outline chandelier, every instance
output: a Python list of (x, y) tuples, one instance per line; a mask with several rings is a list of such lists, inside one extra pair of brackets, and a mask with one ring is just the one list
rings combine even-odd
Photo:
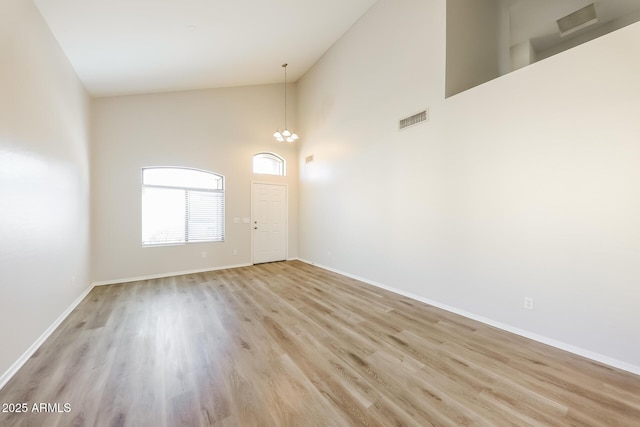
[(286, 67), (289, 65), (286, 63), (281, 66), (284, 68), (284, 120), (284, 131), (277, 130), (273, 135), (278, 142), (283, 142), (285, 141), (291, 143), (299, 139), (298, 135), (294, 132), (289, 131), (287, 127), (287, 80)]

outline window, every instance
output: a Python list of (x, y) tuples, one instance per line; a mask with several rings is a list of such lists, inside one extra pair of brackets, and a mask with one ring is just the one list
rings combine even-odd
[(224, 241), (224, 177), (214, 173), (188, 168), (155, 167), (142, 169), (142, 246)]
[(272, 175), (285, 176), (285, 160), (279, 156), (271, 153), (258, 153), (253, 156), (253, 173), (260, 174), (267, 174)]

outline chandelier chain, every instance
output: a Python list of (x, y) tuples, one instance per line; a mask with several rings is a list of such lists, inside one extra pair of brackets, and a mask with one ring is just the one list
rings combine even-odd
[(285, 117), (285, 129), (289, 129), (287, 127), (287, 68), (288, 64), (286, 63), (281, 66), (284, 68), (284, 97), (285, 95), (284, 101), (285, 109), (284, 113)]

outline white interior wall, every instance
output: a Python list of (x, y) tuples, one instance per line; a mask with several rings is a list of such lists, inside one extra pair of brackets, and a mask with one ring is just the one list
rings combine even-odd
[(57, 319), (89, 287), (89, 99), (73, 70), (32, 2), (21, 0), (0, 0), (0, 300), (0, 386), (4, 375)]
[[(251, 218), (251, 180), (288, 184), (289, 206), (288, 254), (291, 259), (297, 256), (297, 150), (295, 145), (276, 143), (272, 135), (276, 127), (284, 125), (283, 85), (269, 85), (101, 98), (94, 99), (92, 107), (92, 190), (93, 246), (92, 269), (93, 281), (99, 283), (251, 263), (251, 224), (234, 223), (233, 218)], [(141, 247), (141, 168), (150, 166), (172, 166), (189, 167), (211, 171), (225, 176), (226, 194), (225, 206), (226, 222), (225, 242), (153, 247)], [(272, 152), (286, 159), (287, 177), (252, 174), (252, 156), (259, 152)], [(289, 85), (288, 124), (295, 126), (295, 84)]]
[[(300, 147), (300, 258), (370, 280), (547, 340), (640, 373), (640, 318), (633, 302), (640, 300), (639, 278), (640, 210), (640, 124), (638, 116), (640, 57), (635, 47), (640, 35), (638, 23), (445, 100), (445, 2), (434, 0), (380, 0), (298, 83), (299, 120), (305, 136)], [(430, 122), (399, 132), (395, 129), (399, 118), (429, 106)], [(523, 297), (535, 298), (534, 311), (523, 310)], [(314, 154), (314, 162), (305, 164), (304, 157)]]
[[(400, 240), (409, 223), (415, 231), (431, 236), (438, 232), (437, 223), (439, 212), (433, 205), (441, 196), (437, 180), (441, 163), (426, 144), (418, 143), (417, 134), (430, 140), (429, 145), (437, 143), (439, 106), (443, 102), (445, 71), (445, 2), (403, 1), (396, 2), (380, 1), (346, 33), (298, 83), (298, 117), (305, 136), (301, 139), (300, 200), (300, 254), (302, 258), (383, 282), (390, 281), (395, 273), (395, 259), (415, 252)], [(398, 120), (428, 107), (431, 109), (431, 123), (398, 132)], [(434, 260), (433, 246), (428, 242), (420, 249), (421, 264), (426, 266)], [(414, 190), (413, 179), (417, 167), (423, 175), (419, 193)], [(304, 157), (314, 155), (313, 163), (304, 163)], [(410, 198), (412, 209), (402, 209)]]

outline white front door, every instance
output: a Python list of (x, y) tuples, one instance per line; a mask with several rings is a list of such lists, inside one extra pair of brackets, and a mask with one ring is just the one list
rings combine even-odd
[(253, 264), (286, 260), (287, 227), (287, 189), (285, 185), (252, 183), (252, 204)]

